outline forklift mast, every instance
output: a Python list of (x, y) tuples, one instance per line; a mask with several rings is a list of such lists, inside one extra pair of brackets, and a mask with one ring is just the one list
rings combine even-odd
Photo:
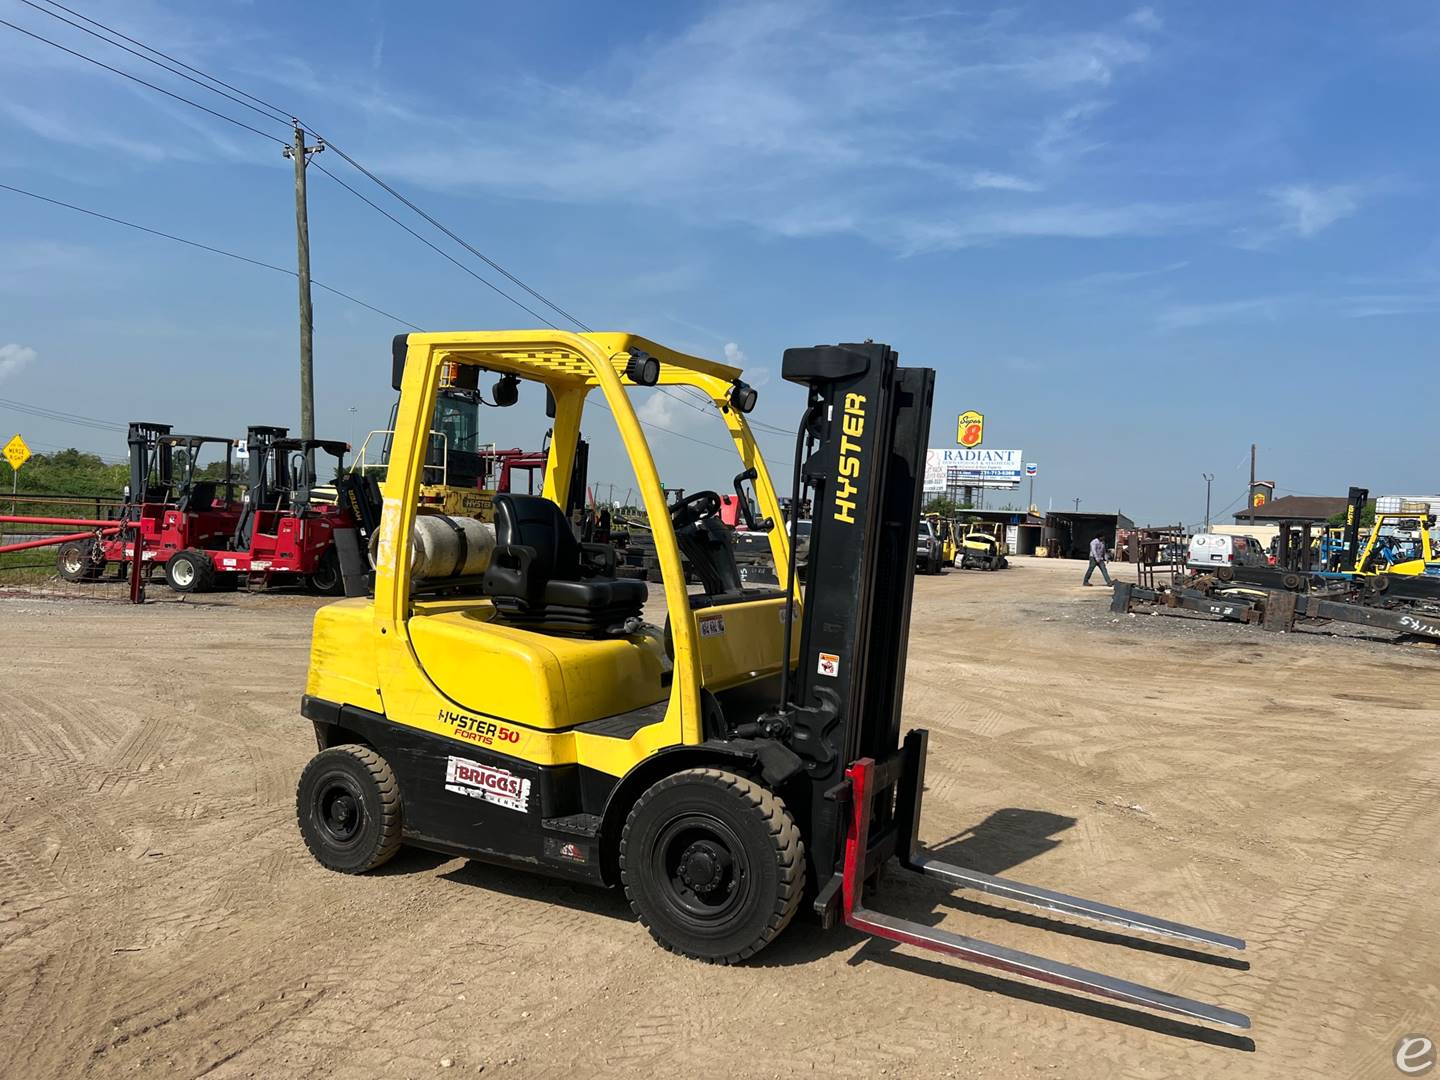
[[(172, 468), (172, 449), (170, 444), (161, 442), (162, 437), (171, 434), (172, 425), (149, 422), (131, 422), (128, 427), (127, 440), (129, 451), (130, 477), (125, 499), (126, 509), (124, 516), (128, 521), (131, 509), (143, 503), (163, 499), (173, 481)], [(153, 474), (156, 482), (153, 486), (150, 481)]]
[(1358, 561), (1361, 550), (1359, 539), (1361, 519), (1369, 497), (1368, 489), (1361, 487), (1351, 486), (1348, 491), (1345, 519), (1343, 530), (1342, 568), (1353, 571), (1359, 571)]
[(248, 458), (247, 469), (247, 487), (243, 509), (235, 530), (235, 548), (243, 551), (250, 547), (256, 511), (267, 508), (272, 492), (272, 469), (270, 465), (274, 443), (288, 434), (288, 428), (256, 425), (247, 428), (246, 445)]
[(808, 387), (809, 399), (794, 480), (796, 504), (809, 496), (813, 512), (798, 669), (784, 687), (777, 719), (810, 779), (810, 806), (796, 810), (807, 819), (808, 857), (824, 905), (833, 904), (846, 821), (843, 807), (831, 791), (853, 761), (866, 757), (885, 759), (897, 753), (922, 484), (920, 478), (928, 435), (935, 377), (933, 369), (899, 367), (897, 353), (884, 344), (866, 343), (788, 349), (783, 357), (783, 378)]

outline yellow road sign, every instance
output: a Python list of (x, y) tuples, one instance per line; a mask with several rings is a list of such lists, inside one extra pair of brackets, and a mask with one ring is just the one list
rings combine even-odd
[(983, 439), (984, 414), (974, 411), (963, 412), (958, 418), (957, 429), (957, 444), (969, 448), (980, 445)]
[(18, 432), (5, 446), (3, 452), (5, 458), (14, 470), (18, 470), (32, 455), (30, 450)]

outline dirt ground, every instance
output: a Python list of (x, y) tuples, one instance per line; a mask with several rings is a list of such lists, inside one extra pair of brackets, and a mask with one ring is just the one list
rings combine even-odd
[(224, 1077), (599, 1076), (1189, 1077), (1394, 1077), (1393, 1045), (1406, 1032), (1440, 1036), (1440, 653), (1387, 642), (1108, 613), (1109, 590), (1079, 587), (1080, 565), (1019, 560), (1005, 573), (953, 572), (917, 581), (905, 721), (933, 732), (922, 839), (952, 861), (1247, 937), (1244, 959), (1221, 958), (1025, 914), (891, 874), (872, 906), (1244, 1010), (1255, 1019), (1246, 1039), (954, 964), (918, 952), (800, 923), (748, 966), (712, 969), (653, 946), (620, 896), (409, 850), (376, 875), (353, 879), (323, 871), (308, 856), (294, 826), (293, 785), (314, 744), (299, 714), (313, 599), (241, 596), (219, 606), (0, 600), (0, 1035), (0, 1078), (202, 1076)]

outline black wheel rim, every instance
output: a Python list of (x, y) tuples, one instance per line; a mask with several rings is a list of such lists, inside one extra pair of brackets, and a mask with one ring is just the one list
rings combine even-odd
[(361, 835), (365, 821), (364, 803), (360, 792), (343, 777), (332, 777), (325, 780), (317, 787), (313, 819), (319, 832), (326, 842), (338, 848), (351, 847)]
[(669, 822), (657, 837), (651, 852), (651, 871), (665, 903), (677, 918), (697, 928), (714, 927), (723, 924), (745, 909), (751, 892), (753, 877), (749, 858), (739, 836), (727, 823), (710, 814), (692, 813), (680, 816)]

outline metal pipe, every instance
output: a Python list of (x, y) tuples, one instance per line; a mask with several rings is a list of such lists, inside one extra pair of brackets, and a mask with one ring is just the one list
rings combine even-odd
[[(50, 546), (55, 546), (70, 542), (87, 540), (93, 537), (93, 533), (74, 534), (62, 535), (0, 546), (0, 554), (16, 552)], [(111, 533), (118, 531), (117, 527), (103, 531)]]
[(93, 526), (114, 529), (119, 527), (119, 522), (112, 520), (106, 520), (67, 518), (11, 515), (0, 515), (0, 522), (22, 524), (62, 526)]

